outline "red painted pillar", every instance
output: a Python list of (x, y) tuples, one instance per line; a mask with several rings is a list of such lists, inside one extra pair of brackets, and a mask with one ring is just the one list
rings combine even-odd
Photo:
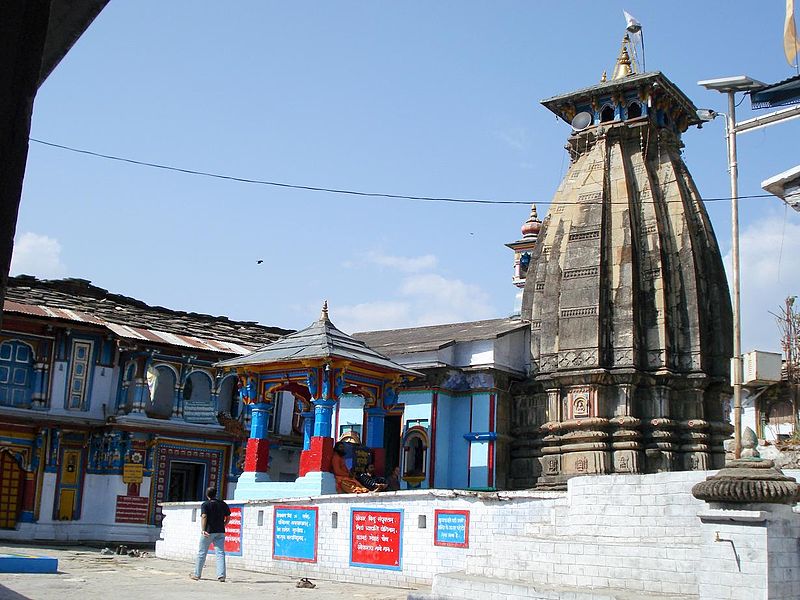
[(320, 436), (311, 437), (311, 443), (309, 449), (302, 452), (300, 462), (299, 474), (301, 477), (310, 472), (330, 472), (334, 443), (333, 438)]

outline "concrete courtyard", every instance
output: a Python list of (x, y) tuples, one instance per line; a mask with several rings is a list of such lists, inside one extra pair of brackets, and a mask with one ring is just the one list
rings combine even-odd
[(99, 549), (86, 547), (0, 545), (0, 553), (14, 553), (56, 557), (59, 561), (58, 574), (0, 574), (0, 600), (90, 600), (96, 598), (109, 597), (115, 600), (173, 600), (193, 598), (223, 598), (227, 600), (248, 599), (263, 597), (289, 599), (320, 600), (347, 598), (353, 600), (406, 599), (411, 590), (380, 586), (381, 572), (376, 570), (374, 580), (376, 585), (364, 585), (316, 579), (311, 579), (317, 586), (313, 589), (296, 588), (297, 579), (286, 576), (228, 568), (226, 583), (220, 583), (215, 580), (214, 558), (210, 556), (206, 563), (203, 580), (195, 582), (188, 578), (193, 566), (189, 563), (156, 558), (153, 553), (141, 558), (113, 555), (102, 555)]

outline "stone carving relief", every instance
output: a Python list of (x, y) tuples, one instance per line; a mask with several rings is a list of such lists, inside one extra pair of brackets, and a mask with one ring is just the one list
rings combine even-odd
[(633, 363), (633, 348), (628, 348), (626, 349), (618, 349), (614, 351), (614, 363), (617, 365), (623, 364), (628, 365)]
[(540, 370), (546, 372), (554, 371), (557, 367), (558, 359), (558, 354), (545, 354), (541, 356), (539, 362)]
[(580, 387), (571, 389), (568, 395), (568, 400), (570, 409), (569, 418), (586, 418), (592, 415), (592, 390), (588, 387)]
[[(597, 364), (597, 350), (593, 349), (588, 349), (584, 350), (564, 351), (558, 354), (558, 368), (568, 368), (589, 366), (593, 366)], [(555, 368), (555, 363), (552, 367)]]
[(573, 409), (573, 417), (578, 418), (585, 417), (589, 417), (589, 404), (588, 399), (584, 396), (578, 396), (573, 399), (572, 407)]
[(560, 317), (564, 318), (577, 317), (596, 316), (598, 312), (598, 306), (591, 306), (589, 307), (571, 308), (567, 308), (561, 309), (560, 313)]
[(574, 242), (591, 240), (595, 240), (600, 238), (600, 230), (591, 230), (589, 231), (581, 231), (571, 232), (568, 238), (568, 242)]
[(598, 275), (599, 270), (598, 267), (588, 267), (584, 268), (567, 269), (565, 271), (564, 269), (562, 277), (564, 279), (570, 279), (580, 277), (589, 277)]
[(577, 200), (579, 202), (594, 202), (598, 201), (602, 199), (602, 192), (592, 192), (578, 195)]

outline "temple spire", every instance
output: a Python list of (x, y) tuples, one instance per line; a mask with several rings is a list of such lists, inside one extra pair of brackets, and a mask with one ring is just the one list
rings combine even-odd
[(330, 321), (329, 316), (327, 299), (323, 303), (319, 321)]
[(630, 37), (626, 34), (623, 39), (620, 51), (611, 79), (616, 80), (627, 77), (633, 74), (630, 57), (627, 46), (630, 42)]
[(536, 204), (533, 202), (530, 215), (527, 221), (523, 225), (521, 230), (523, 235), (525, 238), (534, 237), (538, 235), (541, 229), (542, 223), (538, 217)]

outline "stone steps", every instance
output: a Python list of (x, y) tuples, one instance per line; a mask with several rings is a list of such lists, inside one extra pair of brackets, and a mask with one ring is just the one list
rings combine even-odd
[(432, 588), (429, 593), (412, 592), (407, 596), (408, 600), (438, 600), (472, 598), (481, 598), (481, 600), (664, 600), (696, 600), (700, 597), (696, 594), (686, 594), (666, 592), (650, 592), (641, 590), (582, 586), (556, 585), (533, 582), (516, 582), (499, 578), (470, 575), (463, 572), (453, 572), (434, 576)]

